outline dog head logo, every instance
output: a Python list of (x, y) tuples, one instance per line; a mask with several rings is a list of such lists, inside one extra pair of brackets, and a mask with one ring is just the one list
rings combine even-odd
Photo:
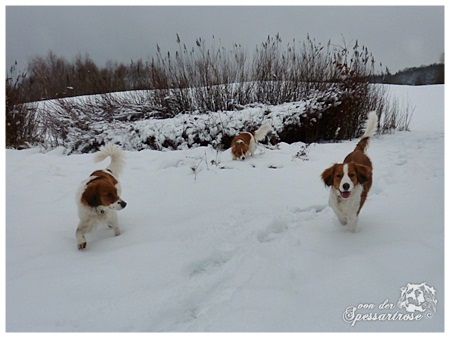
[(427, 311), (432, 313), (436, 313), (436, 306), (437, 302), (436, 295), (436, 290), (425, 283), (417, 284), (412, 284), (408, 283), (408, 284), (400, 289), (401, 295), (397, 305), (400, 308), (405, 310), (410, 313), (423, 312)]

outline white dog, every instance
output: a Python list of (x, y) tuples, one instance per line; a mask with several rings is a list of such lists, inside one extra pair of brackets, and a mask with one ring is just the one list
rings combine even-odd
[(78, 249), (82, 250), (86, 248), (86, 243), (85, 234), (93, 230), (99, 222), (105, 222), (108, 226), (114, 230), (115, 237), (121, 234), (118, 224), (118, 219), (116, 211), (125, 208), (127, 203), (120, 198), (121, 192), (121, 188), (118, 177), (122, 171), (124, 164), (124, 155), (122, 149), (116, 145), (108, 144), (101, 148), (94, 158), (95, 162), (99, 162), (103, 160), (107, 157), (111, 157), (111, 164), (104, 170), (98, 170), (92, 173), (90, 177), (82, 182), (76, 193), (76, 202), (78, 207), (79, 221), (76, 234)]
[(327, 169), (324, 170), (321, 176), (326, 186), (330, 186), (329, 204), (334, 211), (342, 225), (347, 225), (347, 229), (353, 232), (356, 230), (359, 214), (366, 200), (367, 196), (372, 184), (372, 163), (366, 152), (370, 141), (377, 131), (378, 118), (375, 112), (370, 112), (367, 117), (365, 132), (353, 151), (347, 155), (342, 163), (336, 163)]

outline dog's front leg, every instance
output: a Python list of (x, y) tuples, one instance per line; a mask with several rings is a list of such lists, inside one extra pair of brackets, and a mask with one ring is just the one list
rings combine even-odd
[(333, 210), (338, 218), (341, 225), (346, 225), (347, 223), (347, 217), (341, 211), (339, 207), (339, 204), (337, 200), (334, 192), (332, 192), (334, 191), (330, 192), (329, 204), (330, 206)]
[(119, 236), (121, 233), (121, 231), (118, 224), (118, 219), (117, 214), (115, 210), (113, 210), (109, 213), (108, 218), (108, 226), (114, 230), (114, 234), (115, 236)]
[(76, 231), (76, 236), (78, 248), (80, 250), (82, 250), (86, 248), (86, 241), (85, 234), (91, 231), (93, 226), (93, 224), (87, 220), (80, 220), (79, 224)]
[(352, 215), (348, 216), (347, 229), (347, 231), (354, 232), (356, 231), (357, 224), (358, 222), (358, 218), (357, 214)]
[(340, 223), (341, 223), (342, 226), (347, 225), (347, 217), (343, 215), (343, 214), (338, 211), (336, 212), (335, 212), (338, 218)]

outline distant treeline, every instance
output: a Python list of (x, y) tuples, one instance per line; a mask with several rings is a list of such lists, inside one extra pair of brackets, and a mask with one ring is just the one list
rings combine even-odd
[(294, 93), (301, 83), (311, 83), (304, 88), (317, 87), (324, 83), (341, 82), (350, 76), (354, 78), (362, 75), (365, 77), (374, 75), (374, 58), (367, 48), (359, 45), (357, 41), (354, 46), (337, 46), (330, 43), (323, 45), (308, 36), (304, 42), (292, 41), (286, 44), (282, 43), (281, 36), (269, 37), (250, 54), (237, 43), (229, 49), (219, 46), (213, 41), (207, 44), (200, 38), (196, 40), (194, 47), (187, 47), (177, 35), (178, 50), (174, 53), (163, 53), (157, 45), (157, 54), (146, 61), (140, 59), (127, 65), (110, 61), (104, 66), (98, 66), (88, 55), (84, 56), (78, 55), (72, 62), (51, 52), (44, 56), (37, 56), (30, 60), (25, 71), (18, 74), (18, 65), (11, 66), (6, 77), (7, 99), (11, 102), (20, 103), (75, 96), (135, 90), (158, 90), (207, 87), (218, 85), (256, 81), (262, 82), (284, 82), (285, 90), (280, 94), (288, 97), (279, 97), (281, 101), (296, 100), (298, 92)]
[[(297, 89), (300, 83), (309, 83), (313, 85), (301, 86), (307, 90), (318, 87), (320, 83), (342, 82), (350, 76), (354, 78), (363, 75), (364, 79), (371, 82), (414, 85), (444, 83), (444, 64), (437, 64), (425, 67), (411, 68), (392, 74), (388, 71), (379, 75), (375, 75), (374, 58), (364, 46), (359, 46), (358, 42), (352, 47), (346, 45), (338, 46), (329, 44), (323, 45), (308, 37), (304, 42), (299, 43), (294, 40), (285, 46), (279, 35), (267, 38), (251, 56), (239, 45), (235, 44), (231, 50), (216, 46), (214, 40), (209, 48), (201, 38), (197, 39), (194, 47), (188, 48), (177, 35), (178, 50), (175, 54), (167, 53), (163, 54), (158, 46), (156, 56), (146, 61), (139, 59), (126, 64), (108, 61), (105, 66), (100, 67), (88, 56), (78, 55), (72, 62), (51, 52), (44, 56), (37, 56), (29, 61), (26, 71), (18, 73), (17, 64), (10, 67), (6, 77), (7, 103), (14, 104), (66, 97), (136, 90), (164, 90), (171, 89), (209, 87), (222, 84), (243, 83), (251, 81), (268, 82), (278, 82), (285, 81), (286, 91), (278, 94), (288, 96), (279, 98), (279, 102), (295, 100), (300, 93)], [(260, 98), (262, 102), (274, 93), (269, 94)], [(278, 103), (271, 99), (269, 103)]]
[(392, 74), (388, 71), (384, 74), (374, 76), (372, 81), (376, 83), (394, 84), (405, 85), (421, 85), (444, 84), (445, 80), (445, 76), (444, 63), (437, 63), (432, 65), (417, 67), (407, 68), (396, 73)]

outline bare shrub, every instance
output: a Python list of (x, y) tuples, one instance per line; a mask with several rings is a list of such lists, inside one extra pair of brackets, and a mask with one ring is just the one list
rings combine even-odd
[(26, 78), (26, 73), (17, 74), (16, 67), (14, 66), (9, 69), (9, 75), (6, 79), (6, 88), (5, 116), (6, 120), (5, 131), (5, 143), (7, 147), (18, 148), (22, 148), (26, 147), (39, 141), (36, 134), (36, 104), (26, 104), (22, 103), (24, 95), (24, 89), (22, 85), (23, 79)]
[[(276, 105), (288, 102), (302, 102), (302, 109), (292, 111), (292, 115), (283, 117), (283, 127), (273, 132), (272, 141), (305, 142), (337, 141), (356, 137), (360, 134), (367, 112), (376, 110), (382, 122), (380, 131), (407, 130), (411, 117), (410, 108), (391, 103), (385, 87), (368, 83), (374, 73), (374, 59), (366, 47), (359, 45), (357, 41), (351, 47), (343, 40), (343, 45), (321, 44), (308, 36), (304, 42), (299, 43), (294, 40), (285, 47), (279, 33), (263, 42), (250, 57), (240, 45), (235, 45), (229, 50), (217, 44), (214, 38), (209, 42), (198, 37), (193, 47), (187, 47), (177, 34), (178, 51), (173, 54), (169, 53), (163, 54), (159, 47), (155, 57), (146, 63), (141, 60), (133, 62), (130, 67), (109, 63), (106, 68), (98, 68), (89, 57), (78, 56), (73, 65), (51, 53), (45, 58), (33, 58), (29, 68), (32, 73), (30, 77), (25, 76), (12, 87), (23, 88), (32, 86), (47, 97), (59, 89), (72, 88), (70, 93), (100, 93), (96, 95), (51, 101), (47, 104), (40, 102), (39, 114), (34, 118), (30, 112), (14, 114), (15, 118), (29, 118), (30, 127), (20, 129), (29, 138), (45, 137), (49, 146), (64, 145), (72, 148), (89, 150), (100, 144), (107, 124), (112, 128), (119, 122), (131, 122), (153, 119), (173, 118), (180, 114), (199, 116), (222, 111), (237, 111), (250, 104)], [(141, 142), (156, 149), (163, 147), (176, 148), (189, 137), (189, 145), (212, 144), (218, 147), (226, 147), (232, 133), (256, 127), (260, 121), (241, 126), (241, 130), (227, 130), (224, 124), (213, 117), (208, 123), (196, 126), (194, 117), (188, 128), (196, 130), (176, 139), (167, 139), (162, 143), (150, 136)], [(127, 88), (134, 89), (120, 95), (113, 94), (113, 90), (123, 90)], [(25, 126), (27, 121), (9, 122), (8, 126), (17, 125)], [(59, 78), (59, 83), (53, 84), (51, 78)], [(8, 136), (10, 145), (18, 142)], [(14, 110), (19, 111), (19, 107), (16, 103)], [(25, 96), (21, 96), (19, 102), (23, 102)], [(7, 118), (12, 119), (13, 115), (9, 114)], [(11, 128), (10, 132), (19, 133)], [(81, 135), (80, 140), (74, 135)], [(34, 125), (36, 130), (29, 129)]]
[(382, 133), (391, 133), (397, 131), (409, 131), (409, 125), (413, 116), (415, 108), (411, 104), (408, 97), (405, 102), (400, 102), (398, 98), (392, 98), (387, 91), (385, 97), (386, 98), (383, 102), (383, 112), (382, 119), (380, 119), (379, 132)]
[(7, 107), (6, 112), (6, 146), (17, 149), (26, 148), (41, 141), (37, 138), (36, 131), (36, 106), (28, 104), (19, 104), (12, 107)]

